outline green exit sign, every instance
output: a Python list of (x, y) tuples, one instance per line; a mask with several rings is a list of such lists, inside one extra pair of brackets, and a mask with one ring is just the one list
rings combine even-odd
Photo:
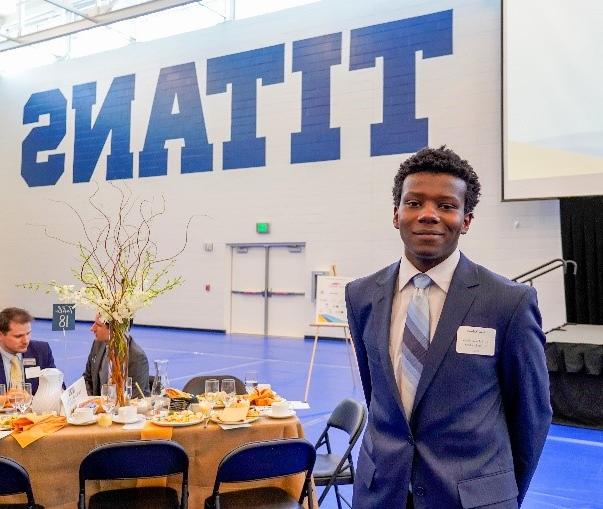
[(268, 234), (270, 231), (270, 224), (266, 222), (259, 222), (261, 223), (256, 223), (256, 232), (259, 234)]

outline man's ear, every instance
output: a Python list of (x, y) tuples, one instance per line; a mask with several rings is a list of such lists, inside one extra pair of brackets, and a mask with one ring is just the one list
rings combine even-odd
[(472, 212), (465, 214), (463, 221), (463, 223), (460, 234), (465, 234), (468, 232), (469, 228), (474, 216)]
[(393, 222), (393, 224), (394, 228), (399, 229), (399, 222), (398, 211), (398, 207), (394, 207)]

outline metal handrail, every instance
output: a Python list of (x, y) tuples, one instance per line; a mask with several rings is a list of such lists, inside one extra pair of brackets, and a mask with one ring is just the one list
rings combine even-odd
[(511, 280), (523, 283), (527, 283), (531, 286), (533, 286), (533, 280), (558, 268), (563, 267), (564, 274), (567, 274), (568, 269), (568, 265), (572, 267), (572, 274), (576, 276), (577, 270), (577, 263), (572, 260), (565, 260), (560, 258), (556, 258), (515, 277)]

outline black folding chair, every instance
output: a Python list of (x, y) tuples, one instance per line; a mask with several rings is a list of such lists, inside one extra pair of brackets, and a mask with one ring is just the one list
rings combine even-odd
[(5, 457), (0, 456), (0, 496), (20, 494), (23, 493), (27, 496), (27, 504), (0, 504), (0, 508), (23, 509), (44, 509), (43, 506), (36, 504), (34, 498), (28, 473), (20, 464), (13, 460)]
[(85, 484), (87, 480), (108, 480), (159, 477), (177, 474), (182, 474), (182, 485), (179, 503), (177, 491), (169, 487), (148, 487), (116, 489), (103, 491), (94, 494), (90, 497), (88, 509), (157, 509), (161, 508), (186, 509), (188, 505), (188, 457), (184, 449), (178, 443), (166, 440), (155, 440), (151, 441), (137, 440), (102, 445), (92, 450), (81, 462), (79, 473), (79, 496), (78, 509), (86, 509)]
[[(327, 454), (317, 454), (315, 467), (313, 476), (315, 485), (325, 487), (319, 498), (318, 504), (320, 506), (330, 489), (334, 487), (337, 501), (338, 509), (342, 509), (341, 499), (351, 508), (351, 504), (341, 495), (338, 485), (354, 484), (354, 468), (352, 456), (352, 450), (363, 430), (367, 419), (365, 406), (352, 399), (346, 398), (338, 404), (332, 413), (323, 432), (320, 436), (315, 446), (316, 450), (326, 445)], [(342, 456), (338, 455), (332, 452), (329, 434), (331, 428), (342, 430), (349, 435), (348, 446)]]
[(187, 381), (182, 391), (194, 394), (203, 394), (205, 391), (205, 380), (214, 379), (221, 381), (225, 379), (234, 379), (236, 394), (242, 395), (247, 393), (243, 381), (236, 377), (229, 375), (209, 375), (205, 376), (197, 376)]
[[(314, 447), (304, 439), (283, 439), (250, 443), (234, 450), (224, 457), (219, 464), (212, 495), (205, 500), (205, 509), (247, 509), (251, 508), (274, 509), (300, 509), (306, 497), (308, 498), (308, 508), (313, 506), (312, 493), (310, 485), (311, 475), (316, 455)], [(260, 487), (219, 493), (221, 483), (241, 482), (282, 477), (297, 474), (302, 472), (306, 473), (300, 496), (297, 500), (279, 487)]]

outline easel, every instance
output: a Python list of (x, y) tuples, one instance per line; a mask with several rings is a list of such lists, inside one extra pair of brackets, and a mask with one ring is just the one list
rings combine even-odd
[(356, 387), (355, 351), (349, 332), (349, 325), (346, 323), (318, 323), (316, 322), (309, 325), (315, 328), (315, 334), (313, 347), (307, 375), (304, 397), (303, 401), (307, 402), (310, 384), (318, 341), (320, 328), (322, 327), (326, 327), (343, 329), (345, 341), (346, 341), (347, 350), (354, 387)]

